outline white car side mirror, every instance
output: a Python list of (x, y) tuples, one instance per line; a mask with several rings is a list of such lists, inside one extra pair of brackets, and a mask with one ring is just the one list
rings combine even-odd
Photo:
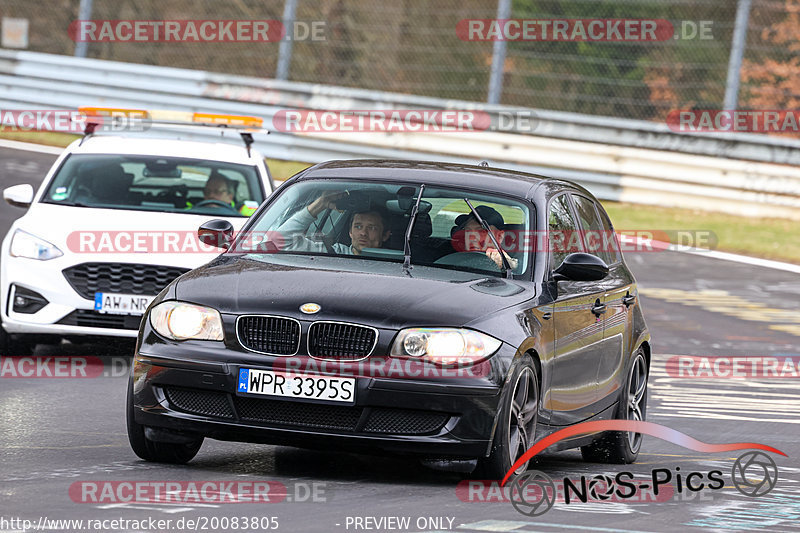
[(25, 208), (29, 207), (33, 200), (34, 194), (34, 188), (29, 184), (22, 184), (6, 188), (3, 192), (3, 197), (6, 202), (11, 205), (17, 207)]

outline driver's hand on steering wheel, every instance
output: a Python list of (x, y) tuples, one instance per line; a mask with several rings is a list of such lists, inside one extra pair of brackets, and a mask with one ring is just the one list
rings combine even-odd
[[(499, 251), (496, 249), (491, 247), (486, 249), (485, 254), (497, 264), (498, 268), (503, 268), (503, 261)], [(518, 260), (514, 258), (508, 256), (507, 252), (505, 255), (512, 270), (517, 268)]]
[(213, 199), (205, 199), (190, 207), (189, 210), (195, 210), (200, 209), (216, 211), (225, 210), (221, 215), (226, 216), (233, 214), (240, 215), (239, 211), (232, 205), (221, 200)]
[(307, 206), (309, 212), (314, 218), (321, 212), (326, 209), (336, 209), (335, 201), (345, 195), (345, 192), (326, 192)]

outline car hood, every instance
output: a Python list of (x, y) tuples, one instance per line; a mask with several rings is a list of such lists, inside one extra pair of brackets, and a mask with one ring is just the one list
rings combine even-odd
[[(269, 314), (309, 319), (298, 310), (304, 303), (317, 303), (322, 309), (312, 316), (314, 320), (352, 321), (390, 329), (431, 325), (463, 326), (502, 309), (521, 303), (533, 297), (533, 289), (523, 282), (445, 271), (441, 269), (414, 267), (413, 277), (403, 274), (400, 264), (341, 258), (337, 261), (350, 263), (347, 271), (342, 271), (342, 264), (323, 260), (311, 261), (309, 257), (303, 257), (304, 264), (298, 265), (278, 257), (256, 260), (243, 256), (228, 256), (184, 275), (176, 284), (175, 293), (177, 299), (214, 307), (224, 314)], [(320, 266), (309, 266), (314, 261)], [(454, 274), (461, 279), (452, 280)]]
[[(55, 261), (70, 264), (85, 262), (113, 262), (167, 265), (192, 269), (207, 263), (219, 255), (222, 250), (208, 246), (202, 246), (196, 236), (197, 228), (206, 221), (220, 217), (190, 214), (64, 206), (44, 203), (35, 203), (24, 216), (15, 222), (10, 233), (18, 228), (56, 245), (65, 255)], [(223, 217), (231, 222), (237, 231), (248, 219), (240, 217)], [(169, 234), (173, 244), (165, 246), (165, 239)]]

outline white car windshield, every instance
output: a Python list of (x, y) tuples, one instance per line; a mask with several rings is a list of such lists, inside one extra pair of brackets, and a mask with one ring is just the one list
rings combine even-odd
[(64, 161), (41, 200), (45, 203), (86, 207), (182, 213), (235, 217), (250, 216), (265, 198), (256, 168), (252, 166), (208, 160), (192, 159), (160, 156), (72, 154)]

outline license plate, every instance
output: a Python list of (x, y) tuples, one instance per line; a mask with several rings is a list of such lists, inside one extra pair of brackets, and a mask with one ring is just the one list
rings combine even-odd
[(239, 372), (237, 392), (278, 397), (302, 399), (307, 400), (321, 400), (354, 404), (356, 378), (335, 377), (241, 368)]
[(127, 294), (99, 293), (95, 293), (95, 311), (107, 314), (136, 315), (142, 315), (154, 298), (154, 296), (131, 295)]

